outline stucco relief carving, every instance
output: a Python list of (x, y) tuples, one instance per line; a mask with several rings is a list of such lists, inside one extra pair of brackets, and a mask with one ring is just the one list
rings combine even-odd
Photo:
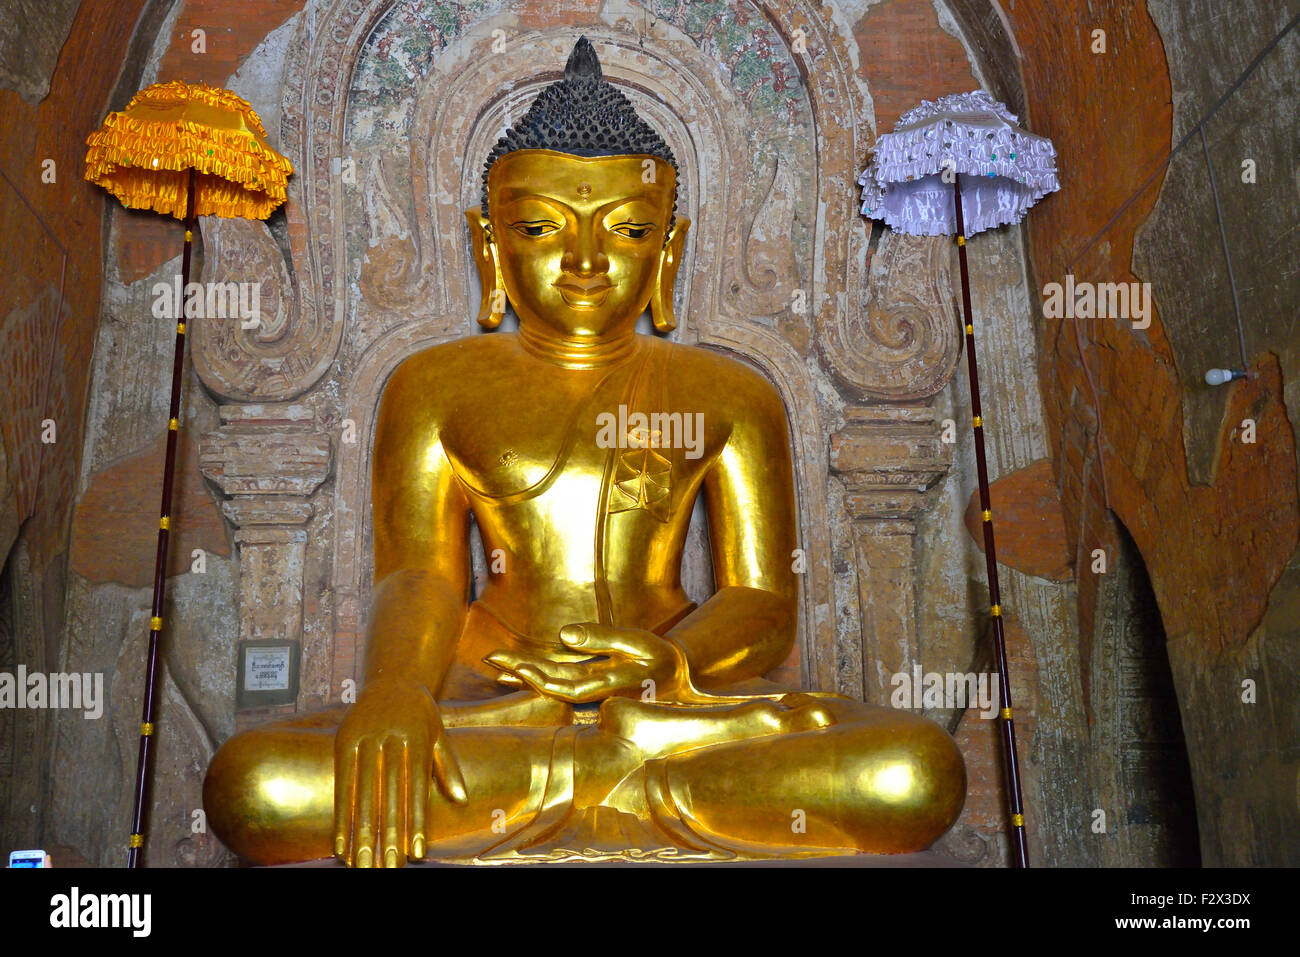
[(952, 298), (952, 241), (946, 237), (910, 236), (886, 230), (872, 259), (864, 304), (832, 329), (822, 343), (837, 377), (867, 397), (892, 401), (920, 400), (936, 394), (947, 384), (961, 355), (962, 341)]
[(221, 398), (234, 401), (278, 401), (297, 397), (315, 385), (328, 369), (336, 354), (342, 326), (321, 316), (316, 309), (300, 307), (299, 296), (284, 257), (265, 222), (204, 216), (201, 221), (205, 258), (203, 281), (213, 283), (257, 283), (258, 322), (246, 329), (243, 316), (205, 317), (192, 322), (193, 362), (203, 383)]

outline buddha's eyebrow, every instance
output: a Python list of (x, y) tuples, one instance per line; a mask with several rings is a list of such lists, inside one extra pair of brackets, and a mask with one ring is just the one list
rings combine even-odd
[[(612, 209), (616, 209), (622, 205), (626, 205), (627, 201), (622, 202), (624, 203), (614, 203), (601, 207), (598, 213), (603, 213)], [(642, 200), (648, 202), (650, 201), (644, 200)]]
[(568, 205), (563, 203), (556, 197), (539, 193), (519, 187), (502, 187), (498, 197), (492, 197), (499, 202), (511, 202), (523, 199), (536, 199), (551, 204)]
[[(573, 209), (572, 205), (560, 196), (532, 191), (526, 191), (518, 187), (507, 187), (502, 190), (501, 202), (509, 202), (530, 198), (567, 209)], [(642, 193), (635, 193), (616, 198), (598, 207), (595, 211), (596, 215), (604, 214), (610, 210), (634, 201), (640, 201), (653, 205), (654, 200)]]

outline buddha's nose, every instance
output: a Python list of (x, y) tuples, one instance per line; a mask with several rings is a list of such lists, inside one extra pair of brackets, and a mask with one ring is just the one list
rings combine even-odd
[(609, 259), (601, 249), (597, 237), (595, 228), (591, 225), (583, 225), (574, 231), (572, 240), (561, 260), (561, 270), (580, 276), (589, 276), (607, 272), (609, 268)]

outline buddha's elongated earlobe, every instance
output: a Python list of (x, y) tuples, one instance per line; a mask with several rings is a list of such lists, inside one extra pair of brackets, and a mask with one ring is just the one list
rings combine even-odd
[(507, 300), (502, 273), (494, 242), (492, 241), (489, 222), (478, 207), (464, 211), (470, 228), (474, 257), (482, 291), (480, 308), (477, 320), (484, 328), (493, 329), (499, 326), (504, 316)]
[(685, 219), (678, 219), (672, 229), (662, 250), (657, 276), (650, 300), (651, 317), (655, 328), (661, 332), (668, 332), (677, 327), (673, 309), (673, 292), (677, 273), (682, 256), (686, 234), (691, 222)]

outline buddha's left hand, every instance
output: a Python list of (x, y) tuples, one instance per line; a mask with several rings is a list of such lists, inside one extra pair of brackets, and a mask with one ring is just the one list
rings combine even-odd
[(579, 662), (560, 662), (540, 654), (502, 649), (483, 659), (507, 675), (512, 675), (541, 694), (572, 703), (592, 702), (615, 696), (672, 700), (677, 690), (688, 685), (688, 666), (683, 653), (675, 644), (648, 630), (620, 628), (588, 622), (567, 625), (560, 629), (560, 639), (567, 648), (599, 657)]

